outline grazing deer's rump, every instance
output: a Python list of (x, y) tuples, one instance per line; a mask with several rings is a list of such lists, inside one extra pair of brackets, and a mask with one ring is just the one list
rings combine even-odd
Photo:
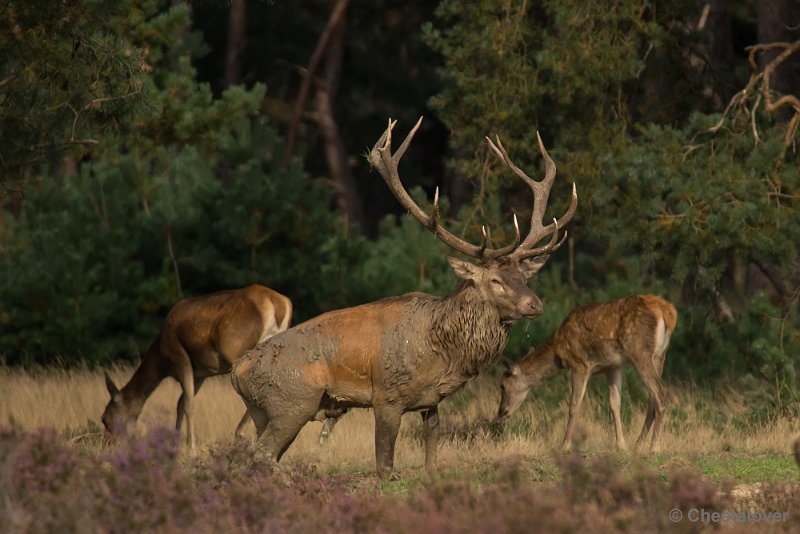
[[(184, 415), (187, 421), (187, 442), (193, 450), (195, 443), (193, 420), (193, 399), (206, 377), (228, 373), (234, 361), (255, 345), (288, 328), (292, 314), (292, 303), (288, 298), (269, 288), (259, 285), (252, 285), (244, 288), (224, 291), (178, 301), (169, 312), (160, 331), (127, 384), (120, 390), (106, 373), (106, 385), (111, 398), (101, 418), (108, 432), (113, 432), (119, 424), (131, 433), (147, 399), (164, 378), (170, 376), (180, 383), (182, 391), (177, 407), (176, 428), (180, 429)], [(249, 416), (246, 412), (237, 428), (237, 434), (241, 432)]]
[[(397, 165), (420, 124), (421, 119), (394, 154), (390, 153), (393, 121), (370, 152), (370, 163), (377, 169), (403, 206), (422, 224), (453, 249), (482, 261), (480, 265), (449, 257), (450, 266), (462, 282), (455, 291), (443, 297), (411, 293), (324, 314), (296, 326), (260, 344), (235, 363), (231, 377), (235, 390), (242, 396), (256, 425), (259, 451), (279, 461), (306, 422), (339, 415), (352, 406), (374, 408), (377, 474), (382, 478), (393, 475), (394, 448), (403, 412), (420, 411), (423, 419), (426, 452), (425, 467), (429, 473), (435, 469), (439, 402), (498, 360), (505, 346), (510, 326), (519, 319), (536, 317), (542, 313), (541, 301), (526, 283), (544, 264), (549, 254), (560, 246), (559, 229), (573, 217), (578, 199), (574, 190), (571, 204), (563, 218), (546, 226), (541, 223), (549, 191), (555, 176), (555, 166), (539, 140), (546, 167), (545, 179), (535, 182), (512, 164), (501, 144), (490, 143), (491, 150), (535, 191), (530, 232), (522, 242), (515, 219), (516, 241), (499, 249), (489, 248), (488, 231), (480, 247), (462, 240), (438, 224), (438, 192), (434, 199), (433, 215), (426, 214), (413, 201), (400, 183)], [(537, 248), (539, 241), (549, 236), (549, 242)]]
[(677, 312), (672, 304), (660, 297), (652, 295), (636, 295), (601, 303), (582, 306), (570, 312), (559, 327), (540, 345), (532, 350), (518, 363), (506, 362), (507, 371), (501, 381), (502, 396), (496, 421), (505, 421), (519, 407), (530, 389), (544, 378), (563, 368), (570, 368), (572, 389), (564, 445), (570, 447), (578, 411), (590, 376), (597, 373), (606, 373), (609, 385), (609, 400), (614, 421), (617, 447), (626, 449), (620, 414), (622, 367), (629, 364), (634, 366), (649, 391), (650, 399), (645, 422), (636, 445), (640, 447), (653, 424), (651, 451), (658, 448), (664, 408), (664, 393), (661, 378), (666, 352), (677, 321)]

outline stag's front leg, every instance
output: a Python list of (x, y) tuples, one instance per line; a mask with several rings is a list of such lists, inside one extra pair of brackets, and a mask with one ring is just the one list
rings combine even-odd
[(571, 376), (571, 386), (572, 388), (569, 409), (568, 419), (563, 444), (563, 448), (569, 450), (572, 446), (572, 440), (575, 424), (582, 400), (584, 396), (590, 373), (586, 370), (573, 370)]
[(375, 420), (375, 438), (376, 464), (378, 476), (381, 480), (398, 479), (397, 474), (393, 471), (394, 449), (402, 415), (402, 410), (394, 406), (377, 406), (374, 408)]
[(439, 424), (438, 407), (434, 406), (428, 410), (421, 413), (424, 427), (425, 445), (426, 452), (425, 461), (425, 469), (429, 476), (435, 475), (436, 471), (436, 452), (438, 444), (438, 439), (439, 435), (438, 428)]

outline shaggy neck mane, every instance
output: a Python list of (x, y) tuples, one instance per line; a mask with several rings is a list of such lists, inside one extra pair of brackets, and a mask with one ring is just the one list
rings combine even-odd
[(436, 302), (433, 309), (433, 320), (430, 334), (432, 341), (451, 370), (456, 370), (469, 376), (474, 376), (497, 361), (505, 347), (508, 337), (509, 324), (503, 324), (496, 307), (482, 297), (472, 282), (465, 281), (451, 294)]

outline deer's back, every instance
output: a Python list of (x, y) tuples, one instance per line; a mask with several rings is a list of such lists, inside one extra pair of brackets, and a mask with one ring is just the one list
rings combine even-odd
[(241, 289), (227, 290), (207, 295), (183, 299), (177, 302), (167, 315), (158, 340), (160, 355), (176, 365), (180, 365), (184, 354), (190, 359), (196, 377), (211, 376), (229, 371), (231, 364), (248, 350), (279, 330), (282, 322), (288, 322), (291, 315), (291, 300), (271, 289), (260, 285), (252, 285)]
[(391, 390), (391, 394), (401, 396), (432, 371), (425, 364), (430, 362), (426, 328), (430, 322), (427, 305), (438, 298), (421, 293), (411, 293), (354, 307), (328, 312), (297, 325), (271, 338), (245, 354), (234, 366), (235, 380), (241, 389), (253, 391), (257, 397), (265, 384), (287, 384), (293, 381), (307, 388), (325, 390), (340, 400), (355, 405), (370, 405), (375, 387)]
[(674, 306), (663, 298), (653, 295), (635, 295), (633, 296), (578, 307), (569, 314), (555, 334), (555, 345), (560, 348), (558, 355), (568, 364), (572, 361), (587, 359), (591, 361), (604, 362), (609, 366), (621, 365), (627, 363), (633, 354), (652, 354), (663, 349), (675, 327), (677, 316)]

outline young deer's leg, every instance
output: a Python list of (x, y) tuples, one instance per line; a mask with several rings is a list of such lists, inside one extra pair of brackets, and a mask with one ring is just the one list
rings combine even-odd
[(375, 436), (376, 466), (378, 475), (381, 480), (396, 479), (397, 475), (393, 469), (395, 443), (399, 429), (402, 415), (402, 410), (392, 405), (386, 406), (374, 406), (375, 424)]
[(621, 398), (622, 370), (621, 366), (608, 370), (607, 375), (609, 394), (609, 400), (610, 408), (612, 413), (615, 432), (616, 444), (617, 448), (621, 450), (626, 450), (626, 446), (621, 419)]
[(429, 476), (433, 476), (436, 471), (436, 452), (439, 434), (438, 431), (439, 419), (437, 406), (433, 406), (432, 408), (421, 413), (424, 425), (425, 445), (426, 454), (425, 459), (425, 469)]
[(653, 425), (653, 432), (650, 450), (656, 453), (659, 443), (664, 409), (663, 398), (664, 400), (663, 385), (660, 377), (657, 372), (655, 364), (652, 360), (648, 359), (643, 362), (634, 362), (637, 371), (644, 382), (649, 392), (650, 396), (647, 415), (641, 432), (635, 447), (637, 449), (642, 445), (649, 431), (651, 425)]
[(571, 385), (572, 389), (569, 407), (569, 413), (563, 445), (564, 449), (570, 449), (572, 445), (572, 437), (580, 406), (585, 393), (586, 388), (590, 374), (588, 370), (577, 370), (573, 369), (571, 375)]

